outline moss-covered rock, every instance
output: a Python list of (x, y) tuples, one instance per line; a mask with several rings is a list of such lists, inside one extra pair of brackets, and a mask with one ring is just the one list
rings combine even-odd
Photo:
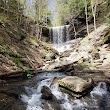
[(73, 97), (73, 93), (75, 97), (78, 97), (83, 95), (87, 92), (93, 87), (93, 83), (92, 79), (85, 80), (76, 76), (68, 76), (58, 81), (58, 85), (65, 91), (63, 92), (68, 91), (70, 95), (70, 93), (71, 93)]

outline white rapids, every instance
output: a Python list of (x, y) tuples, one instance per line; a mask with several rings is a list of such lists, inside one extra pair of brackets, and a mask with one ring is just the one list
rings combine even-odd
[[(33, 87), (25, 87), (25, 92), (26, 90), (27, 94), (21, 94), (21, 99), (25, 104), (26, 102), (27, 108), (27, 110), (58, 110), (54, 108), (53, 107), (50, 102), (49, 104), (48, 101), (42, 99), (41, 96), (42, 95), (41, 90), (42, 86), (46, 85), (47, 86), (50, 88), (52, 92), (52, 93), (57, 99), (61, 108), (60, 110), (89, 110), (91, 109), (87, 109), (91, 107), (95, 108), (95, 110), (100, 110), (100, 106), (98, 109), (97, 98), (96, 96), (98, 95), (98, 97), (103, 98), (103, 96), (107, 96), (107, 93), (108, 95), (106, 84), (104, 82), (97, 84), (99, 85), (95, 87), (90, 93), (90, 103), (92, 102), (92, 104), (91, 104), (89, 105), (88, 101), (85, 101), (87, 100), (83, 98), (81, 99), (72, 99), (68, 94), (64, 93), (62, 93), (57, 85), (55, 85), (51, 86), (51, 88), (50, 87), (51, 82), (54, 77), (62, 77), (66, 76), (62, 73), (54, 72), (56, 73), (45, 73), (38, 76), (36, 76), (36, 80), (41, 80)], [(48, 105), (48, 108), (45, 108), (44, 104), (45, 102), (47, 107)], [(96, 104), (92, 105), (93, 103), (94, 103)], [(107, 109), (102, 109), (105, 110)], [(108, 108), (107, 110), (109, 110)]]

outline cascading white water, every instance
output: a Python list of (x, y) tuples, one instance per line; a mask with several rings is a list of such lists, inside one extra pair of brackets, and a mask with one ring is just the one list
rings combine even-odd
[(63, 26), (51, 27), (50, 26), (49, 32), (50, 30), (50, 38), (53, 43), (58, 45), (59, 46), (65, 42), (70, 40), (69, 31), (69, 25), (67, 25)]
[(102, 96), (102, 97), (107, 94), (107, 87), (105, 82), (100, 82), (97, 87), (95, 87), (91, 93), (91, 96), (94, 97), (94, 93), (96, 95)]
[(58, 52), (62, 52), (68, 49), (69, 48), (70, 50), (70, 45), (64, 45), (64, 42), (70, 41), (71, 39), (69, 32), (69, 29), (70, 25), (66, 25), (62, 26), (50, 27), (49, 29), (50, 41), (54, 44), (53, 48), (55, 48)]
[(109, 92), (108, 92), (106, 83), (105, 82), (101, 82), (97, 85), (99, 86), (97, 86), (91, 91), (90, 96), (91, 94), (92, 103), (91, 107), (97, 110), (109, 110), (110, 108), (109, 102), (110, 96)]
[(48, 86), (51, 90), (53, 95), (57, 98), (58, 101), (60, 101), (59, 106), (62, 108), (59, 110), (74, 110), (72, 109), (77, 110), (85, 110), (81, 108), (85, 107), (84, 106), (84, 103), (79, 100), (74, 100), (73, 102), (70, 98), (69, 100), (69, 95), (61, 92), (58, 86), (57, 85), (53, 85), (51, 88), (49, 87), (53, 78), (56, 77), (64, 77), (65, 75), (61, 73), (57, 73), (53, 74), (55, 73), (51, 74), (47, 73), (48, 74), (40, 75), (39, 80), (42, 80), (36, 85), (34, 86), (36, 87), (25, 87), (25, 89), (27, 93), (28, 94), (22, 94), (21, 96), (21, 100), (27, 104), (27, 110), (56, 110), (56, 109), (52, 107), (51, 102), (50, 104), (47, 102), (46, 101), (48, 108), (46, 108), (48, 109), (44, 108), (43, 101), (43, 99), (41, 99), (41, 94), (42, 96), (41, 89), (44, 85)]
[(56, 98), (58, 102), (57, 103), (60, 108), (59, 110), (92, 110), (110, 110), (110, 102), (109, 104), (110, 95), (107, 89), (106, 83), (102, 82), (101, 82), (90, 92), (90, 96), (89, 97), (85, 97), (81, 99), (77, 99), (75, 100), (71, 98), (68, 94), (61, 92), (58, 86), (56, 85), (54, 85), (50, 87), (51, 81), (52, 81), (54, 77), (62, 77), (66, 76), (62, 73), (54, 72), (56, 73), (45, 73), (41, 74), (34, 78), (37, 80), (39, 80), (37, 84), (35, 86), (31, 87), (25, 87), (26, 93), (28, 94), (22, 94), (21, 96), (21, 100), (27, 104), (27, 110), (58, 110), (58, 109), (54, 107), (56, 106), (52, 106), (56, 103), (54, 100), (52, 105), (52, 99), (50, 102), (42, 99), (41, 97), (42, 93), (41, 92), (41, 88), (45, 85), (49, 87), (52, 92), (52, 93)]

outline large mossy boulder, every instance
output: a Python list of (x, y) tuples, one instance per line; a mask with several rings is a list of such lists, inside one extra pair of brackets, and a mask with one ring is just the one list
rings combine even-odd
[(67, 93), (75, 97), (79, 98), (83, 96), (89, 92), (93, 87), (93, 81), (90, 77), (90, 80), (88, 77), (88, 80), (85, 80), (79, 77), (75, 76), (66, 76), (66, 77), (58, 81), (58, 84), (62, 91)]

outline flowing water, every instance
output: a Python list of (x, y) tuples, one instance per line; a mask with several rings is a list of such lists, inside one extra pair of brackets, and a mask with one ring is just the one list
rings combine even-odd
[(55, 48), (58, 52), (62, 52), (68, 49), (69, 50), (71, 45), (70, 44), (66, 45), (64, 45), (64, 43), (71, 40), (71, 38), (69, 34), (69, 27), (71, 26), (67, 25), (65, 25), (63, 26), (50, 27), (49, 29), (50, 39), (53, 44), (54, 44), (53, 48)]
[[(54, 77), (64, 77), (65, 75), (64, 73), (54, 72), (51, 73), (42, 73), (33, 78), (35, 79), (33, 80), (37, 80), (38, 83), (31, 87), (32, 86), (25, 86), (25, 90), (26, 92), (25, 94), (21, 94), (21, 99), (27, 106), (27, 110), (110, 110), (110, 94), (107, 89), (106, 83), (105, 82), (101, 82), (92, 90), (88, 96), (86, 96), (80, 99), (74, 99), (70, 96), (68, 94), (62, 93), (57, 85), (54, 85), (50, 87), (50, 85)], [(55, 97), (55, 99), (48, 101), (45, 100), (41, 98), (42, 92), (41, 94), (41, 89), (44, 85), (48, 86), (51, 89), (52, 93)]]
[(54, 44), (57, 44), (58, 48), (60, 46), (65, 42), (70, 40), (69, 31), (69, 25), (67, 25), (63, 26), (51, 27), (49, 29), (51, 42)]

